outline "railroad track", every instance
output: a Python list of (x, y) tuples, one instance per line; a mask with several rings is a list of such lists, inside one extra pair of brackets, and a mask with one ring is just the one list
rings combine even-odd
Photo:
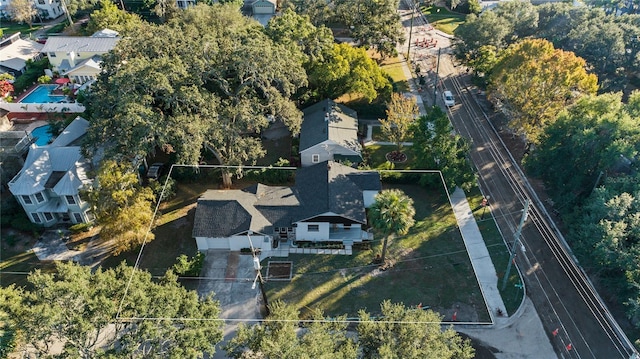
[[(511, 251), (517, 251), (516, 262), (524, 274), (528, 292), (559, 356), (563, 358), (633, 358), (637, 353), (582, 269), (576, 264), (576, 260), (551, 218), (517, 163), (512, 157), (482, 107), (454, 69), (450, 68), (452, 75), (444, 78), (438, 83), (442, 94), (443, 86), (455, 93), (458, 104), (451, 109), (450, 117), (456, 131), (473, 142), (471, 156), (479, 175), (479, 183), (484, 195), (490, 197), (490, 207), (497, 225)], [(528, 219), (522, 232), (521, 245), (514, 247), (514, 234), (522, 215), (522, 210), (527, 199), (531, 202)]]

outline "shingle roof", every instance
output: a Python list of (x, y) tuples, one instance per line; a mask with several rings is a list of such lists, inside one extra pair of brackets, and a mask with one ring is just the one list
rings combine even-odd
[(366, 218), (362, 190), (379, 190), (381, 186), (379, 173), (372, 171), (359, 171), (332, 161), (311, 166), (296, 169), (296, 185), (292, 187), (275, 187), (259, 184), (240, 190), (209, 190), (198, 200), (193, 233), (193, 237), (224, 238), (250, 230), (267, 234), (271, 227), (287, 227), (295, 222), (331, 212), (357, 222), (366, 223)]
[(345, 106), (339, 104), (331, 100), (326, 99), (303, 110), (304, 118), (301, 126), (300, 139), (300, 152), (325, 141), (330, 140), (344, 147), (352, 149), (359, 152), (359, 148), (357, 134), (358, 126), (357, 113)]
[(77, 36), (73, 37), (65, 36), (53, 36), (48, 38), (41, 52), (45, 53), (54, 52), (87, 52), (106, 53), (114, 48), (119, 40), (119, 38), (109, 37), (83, 37)]

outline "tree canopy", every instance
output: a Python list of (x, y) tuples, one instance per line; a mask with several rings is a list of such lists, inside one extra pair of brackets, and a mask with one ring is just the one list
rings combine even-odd
[(351, 28), (351, 36), (356, 40), (359, 45), (376, 49), (383, 57), (396, 56), (397, 52), (396, 48), (397, 44), (405, 41), (404, 33), (397, 10), (399, 6), (399, 0), (379, 0), (375, 1), (367, 0), (334, 0), (331, 5), (335, 7), (335, 16), (347, 26)]
[[(461, 136), (453, 133), (453, 128), (445, 112), (439, 107), (432, 107), (425, 116), (421, 116), (415, 123), (412, 131), (417, 168), (426, 169), (437, 169), (441, 171), (447, 186), (447, 191), (459, 187), (468, 190), (476, 185), (476, 178), (468, 158), (470, 147), (469, 142)], [(441, 179), (429, 174), (420, 176), (420, 184), (425, 185), (431, 185), (440, 184)]]
[(600, 8), (578, 7), (565, 3), (549, 3), (537, 6), (521, 1), (499, 3), (495, 8), (485, 11), (479, 16), (471, 15), (467, 17), (467, 21), (456, 29), (455, 55), (472, 66), (478, 65), (470, 63), (479, 58), (478, 50), (484, 46), (493, 46), (499, 51), (522, 39), (534, 37), (552, 42), (556, 48), (572, 52), (586, 60), (588, 70), (597, 75), (602, 89), (613, 91), (625, 90), (631, 79), (640, 72), (640, 42), (637, 38), (640, 34), (640, 18), (638, 14), (617, 16), (613, 14), (608, 14)]
[(413, 205), (413, 199), (408, 196), (402, 191), (398, 189), (388, 189), (380, 192), (375, 196), (375, 201), (369, 209), (369, 221), (374, 228), (382, 232), (384, 238), (381, 259), (385, 263), (388, 238), (392, 234), (405, 235), (414, 224), (415, 209)]
[(379, 120), (380, 122), (383, 133), (388, 140), (396, 144), (399, 152), (402, 148), (402, 144), (411, 132), (412, 126), (419, 114), (418, 106), (415, 97), (407, 97), (401, 94), (395, 93), (392, 95), (386, 111), (387, 117)]
[[(276, 301), (270, 304), (268, 317), (261, 323), (250, 326), (242, 324), (238, 327), (237, 334), (225, 346), (226, 354), (233, 358), (310, 358), (344, 358), (342, 359), (357, 358), (357, 344), (353, 339), (347, 338), (346, 333), (347, 324), (338, 322), (325, 322), (321, 312), (315, 312), (313, 319), (319, 320), (306, 325), (301, 332), (298, 322), (299, 314), (294, 307), (281, 301)], [(344, 317), (336, 319), (344, 320)]]
[(381, 304), (382, 315), (375, 319), (363, 309), (359, 314), (360, 323), (355, 327), (358, 340), (351, 339), (352, 335), (347, 335), (347, 324), (344, 317), (326, 319), (317, 310), (313, 315), (313, 320), (299, 326), (297, 310), (280, 301), (270, 304), (270, 315), (261, 323), (250, 326), (240, 325), (237, 334), (225, 347), (228, 355), (233, 358), (290, 358), (294, 359), (323, 358), (353, 359), (358, 358), (387, 358), (410, 359), (426, 358), (449, 359), (473, 359), (474, 351), (468, 340), (464, 340), (452, 329), (441, 330), (440, 325), (441, 317), (433, 311), (427, 310), (408, 308), (401, 304), (393, 304), (387, 301)]
[[(18, 333), (17, 337), (23, 345), (30, 345), (39, 357), (51, 355), (50, 349), (55, 342), (63, 342), (62, 353), (55, 357), (92, 358), (139, 357), (202, 358), (204, 353), (213, 354), (217, 343), (222, 339), (221, 322), (215, 320), (219, 314), (218, 304), (209, 297), (200, 300), (196, 292), (186, 290), (176, 282), (177, 277), (169, 272), (159, 281), (154, 281), (149, 273), (137, 270), (122, 264), (116, 268), (106, 270), (99, 268), (94, 271), (90, 267), (58, 262), (55, 273), (47, 273), (37, 270), (28, 276), (29, 289), (10, 287), (0, 289), (0, 310), (7, 315), (2, 318)], [(126, 287), (128, 294), (124, 297)]]
[(357, 328), (359, 338), (359, 342), (364, 358), (413, 359), (470, 359), (474, 357), (475, 351), (468, 340), (463, 340), (452, 328), (441, 330), (440, 323), (442, 318), (435, 312), (418, 308), (408, 308), (401, 304), (395, 304), (385, 300), (381, 305), (381, 315), (376, 319), (364, 311), (359, 312), (360, 321)]
[(154, 237), (153, 233), (149, 232), (149, 226), (153, 218), (153, 212), (152, 205), (155, 200), (154, 194), (150, 188), (140, 186), (137, 174), (131, 170), (129, 165), (120, 165), (111, 160), (104, 160), (101, 165), (96, 177), (96, 184), (82, 194), (92, 206), (92, 212), (96, 217), (97, 223), (101, 225), (101, 232), (104, 238), (113, 239), (115, 243), (114, 255), (140, 246), (145, 241), (152, 241)]
[(586, 62), (571, 52), (555, 49), (551, 43), (545, 40), (535, 39), (528, 39), (512, 45), (501, 53), (499, 59), (493, 69), (489, 81), (489, 96), (500, 103), (504, 112), (510, 115), (509, 126), (517, 133), (525, 136), (528, 142), (537, 143), (544, 128), (554, 121), (556, 116), (559, 111), (575, 101), (582, 94), (594, 94), (597, 90), (597, 79), (595, 75), (586, 73)]
[(336, 98), (345, 94), (360, 95), (370, 102), (379, 97), (388, 98), (392, 91), (391, 83), (381, 68), (367, 54), (363, 48), (355, 48), (348, 44), (333, 44), (332, 54), (328, 58), (320, 62), (310, 70), (309, 77), (310, 84), (317, 92), (320, 98)]
[(18, 23), (24, 23), (28, 24), (31, 29), (34, 17), (38, 14), (37, 10), (33, 2), (28, 0), (16, 0), (10, 2), (7, 6), (7, 11), (10, 16), (12, 20)]
[(92, 12), (86, 29), (89, 34), (92, 34), (103, 29), (107, 28), (118, 32), (121, 37), (127, 36), (130, 31), (137, 27), (141, 26), (142, 21), (139, 16), (120, 9), (112, 1), (106, 0), (102, 0), (100, 3), (100, 8)]
[(265, 153), (256, 135), (268, 126), (269, 118), (283, 121), (295, 135), (299, 130), (302, 117), (291, 98), (299, 88), (307, 84), (305, 73), (300, 62), (290, 60), (293, 55), (292, 50), (269, 39), (257, 22), (244, 17), (231, 5), (199, 5), (186, 10), (166, 24), (159, 25), (143, 24), (122, 39), (111, 53), (105, 56), (103, 64), (104, 71), (88, 96), (86, 103), (91, 123), (85, 148), (90, 153), (98, 147), (104, 148), (108, 157), (120, 156), (133, 157), (151, 155), (158, 148), (168, 153), (175, 152), (178, 163), (197, 164), (204, 148), (212, 150), (221, 164), (236, 165), (253, 162)]

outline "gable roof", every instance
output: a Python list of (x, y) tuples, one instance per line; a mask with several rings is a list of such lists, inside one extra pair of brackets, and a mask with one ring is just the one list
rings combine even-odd
[(296, 185), (291, 187), (270, 186), (259, 184), (240, 190), (209, 190), (199, 199), (194, 222), (193, 237), (224, 238), (251, 230), (255, 232), (264, 233), (268, 232), (274, 227), (288, 227), (297, 222), (330, 213), (344, 218), (349, 221), (366, 224), (366, 216), (362, 191), (368, 190), (379, 191), (381, 186), (379, 173), (374, 171), (360, 171), (332, 161), (296, 169)]
[(51, 145), (43, 146), (31, 145), (23, 168), (9, 183), (10, 192), (15, 195), (31, 195), (49, 188), (59, 195), (74, 195), (78, 193), (78, 189), (91, 181), (86, 174), (91, 164), (82, 157), (80, 146), (71, 144), (78, 139), (85, 133), (88, 123), (84, 118), (77, 117)]
[(81, 37), (77, 36), (73, 37), (69, 36), (53, 36), (48, 38), (41, 52), (47, 53), (52, 52), (87, 52), (106, 53), (113, 49), (119, 40), (117, 37)]
[(72, 69), (70, 62), (66, 59), (62, 61), (59, 67), (63, 72), (63, 75), (67, 75), (84, 67), (87, 67), (95, 69), (99, 71), (101, 70), (102, 57), (99, 55), (95, 55), (90, 58), (85, 59), (77, 64)]
[(329, 99), (326, 99), (303, 110), (304, 119), (301, 126), (300, 139), (300, 150), (301, 152), (311, 147), (329, 140), (360, 153), (357, 134), (358, 126), (357, 113), (349, 108)]
[(13, 70), (22, 71), (26, 65), (26, 61), (33, 59), (39, 55), (44, 45), (30, 40), (18, 39), (8, 45), (0, 49), (0, 66), (2, 66)]

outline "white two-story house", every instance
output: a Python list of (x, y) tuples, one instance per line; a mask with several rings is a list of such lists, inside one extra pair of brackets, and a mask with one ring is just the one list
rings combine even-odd
[(89, 124), (84, 118), (77, 117), (51, 144), (44, 146), (31, 145), (23, 168), (8, 184), (10, 191), (22, 206), (31, 222), (49, 227), (59, 223), (85, 223), (93, 221), (93, 216), (89, 211), (89, 204), (80, 198), (79, 191), (85, 186), (92, 182), (86, 173), (92, 168), (93, 164), (82, 156), (80, 146), (80, 139), (85, 134)]
[(89, 81), (96, 79), (101, 71), (102, 55), (115, 48), (115, 47), (120, 38), (109, 36), (104, 37), (57, 36), (53, 37), (49, 37), (41, 51), (47, 55), (54, 72), (62, 76), (68, 76), (73, 83), (83, 84)]

